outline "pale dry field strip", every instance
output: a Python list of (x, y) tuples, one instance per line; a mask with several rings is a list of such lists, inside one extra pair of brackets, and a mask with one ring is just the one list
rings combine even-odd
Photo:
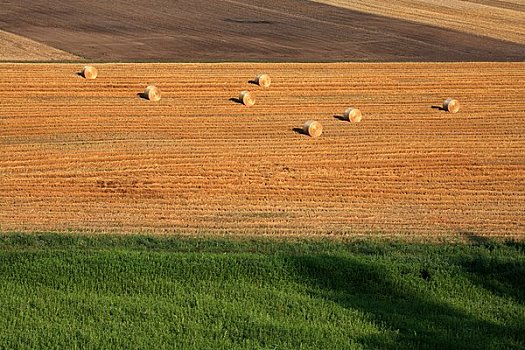
[(32, 40), (24, 37), (0, 30), (0, 61), (77, 61), (81, 59), (79, 57), (61, 50), (52, 47)]
[[(76, 74), (83, 66), (78, 64), (0, 64), (0, 231), (81, 230), (100, 232), (197, 232), (255, 234), (369, 234), (443, 236), (470, 234), (523, 237), (525, 233), (525, 63), (336, 64), (100, 64), (98, 80), (88, 81)], [(311, 118), (324, 124), (324, 134), (316, 140), (292, 131)], [(338, 118), (348, 106), (359, 107), (365, 116), (360, 124), (351, 124)], [(156, 103), (142, 99), (137, 95), (149, 84), (156, 84), (163, 92), (162, 100)], [(463, 106), (455, 116), (435, 108), (447, 97), (456, 97)], [(257, 102), (249, 108), (229, 100), (245, 89), (252, 90)], [(271, 74), (272, 86), (265, 90), (247, 82), (261, 72)]]
[(525, 1), (521, 0), (399, 0), (395, 1), (373, 0), (311, 0), (318, 2), (353, 10), (427, 24), (514, 42), (525, 44)]

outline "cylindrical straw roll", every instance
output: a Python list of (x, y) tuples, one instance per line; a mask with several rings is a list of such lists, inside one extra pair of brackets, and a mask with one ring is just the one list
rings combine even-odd
[(323, 130), (323, 126), (318, 122), (313, 120), (308, 120), (303, 126), (303, 132), (308, 135), (312, 137), (318, 137), (322, 134)]
[(161, 93), (159, 89), (155, 86), (153, 85), (151, 85), (147, 87), (144, 92), (144, 97), (152, 101), (159, 101), (161, 98)]
[(359, 123), (362, 119), (362, 114), (360, 110), (356, 108), (351, 108), (353, 107), (349, 108), (344, 112), (344, 118), (354, 123)]
[(82, 71), (82, 76), (86, 79), (91, 79), (89, 80), (96, 79), (96, 78), (98, 74), (98, 69), (92, 66), (85, 66)]
[(239, 94), (239, 99), (244, 105), (249, 107), (254, 105), (255, 103), (255, 99), (254, 99), (249, 91), (241, 91), (240, 96)]
[(269, 75), (267, 74), (261, 74), (257, 76), (255, 80), (258, 85), (264, 88), (268, 88), (271, 84), (271, 79)]
[(457, 113), (460, 109), (460, 102), (452, 98), (449, 98), (445, 100), (443, 104), (443, 108), (447, 111), (451, 113)]

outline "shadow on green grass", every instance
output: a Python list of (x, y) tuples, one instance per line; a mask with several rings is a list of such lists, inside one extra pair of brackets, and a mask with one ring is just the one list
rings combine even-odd
[[(210, 344), (209, 324), (221, 324), (233, 334), (231, 344), (239, 344), (239, 334), (247, 334), (246, 339), (265, 344), (289, 335), (283, 342), (296, 345), (296, 338), (306, 335), (305, 348), (316, 348), (316, 337), (322, 338), (324, 333), (315, 333), (295, 306), (310, 298), (296, 298), (304, 293), (322, 301), (323, 312), (341, 315), (340, 308), (360, 312), (351, 312), (357, 324), (370, 322), (382, 332), (353, 334), (344, 326), (336, 325), (328, 331), (344, 329), (333, 338), (341, 337), (341, 344), (354, 343), (368, 349), (525, 349), (525, 244), (521, 242), (497, 242), (481, 237), (471, 236), (469, 244), (455, 245), (409, 244), (401, 242), (383, 242), (361, 241), (337, 243), (333, 241), (280, 241), (259, 239), (237, 240), (202, 238), (135, 236), (42, 235), (0, 235), (0, 250), (4, 256), (4, 265), (0, 264), (0, 277), (28, 294), (17, 296), (11, 305), (25, 308), (26, 300), (33, 300), (39, 289), (45, 306), (50, 291), (64, 292), (64, 286), (71, 289), (72, 300), (85, 300), (84, 292), (94, 298), (80, 314), (89, 319), (91, 313), (118, 331), (120, 344), (127, 344), (128, 337), (142, 330), (139, 326), (122, 336), (119, 326), (112, 323), (113, 317), (105, 319), (96, 301), (109, 300), (111, 307), (117, 306), (127, 322), (137, 322), (135, 310), (158, 305), (159, 318), (151, 317), (149, 325), (157, 330), (159, 324), (169, 325), (173, 310), (188, 317), (186, 322), (178, 321), (177, 325), (194, 327), (195, 323), (207, 325), (199, 341)], [(51, 314), (44, 306), (41, 313), (44, 326), (57, 307), (66, 316), (71, 316), (71, 308), (51, 300)], [(316, 304), (304, 307), (319, 322), (328, 322), (334, 318), (320, 316)], [(253, 324), (246, 324), (246, 309), (237, 310), (238, 306), (245, 303), (256, 307), (251, 315)], [(209, 303), (207, 310), (212, 318), (199, 307), (185, 302), (194, 297), (202, 303)], [(299, 332), (295, 334), (281, 315), (290, 319)], [(271, 304), (264, 298), (269, 296), (283, 298)], [(30, 322), (27, 334), (38, 335)], [(151, 340), (142, 333), (138, 338), (146, 344)], [(129, 300), (140, 301), (137, 307), (130, 307)], [(47, 334), (56, 342), (55, 333), (51, 330)], [(221, 290), (231, 285), (239, 290)], [(102, 344), (109, 338), (94, 338)], [(283, 311), (274, 312), (276, 308), (284, 305)], [(193, 342), (196, 337), (187, 337), (186, 341)], [(218, 294), (222, 300), (212, 303)], [(18, 335), (16, 326), (11, 334)], [(330, 350), (339, 348), (331, 343)], [(181, 297), (172, 303), (174, 295)], [(150, 300), (160, 299), (157, 305)]]
[[(510, 241), (503, 243), (494, 241), (488, 238), (472, 234), (466, 234), (469, 241), (478, 246), (486, 248), (477, 254), (466, 259), (464, 257), (457, 263), (461, 266), (468, 272), (472, 282), (481, 287), (486, 289), (499, 296), (512, 298), (518, 303), (525, 305), (525, 264), (523, 260), (518, 260), (511, 257), (502, 257), (501, 254), (489, 254), (498, 249), (511, 249), (525, 257), (525, 242)], [(525, 324), (523, 331), (525, 334)]]
[[(293, 267), (310, 287), (310, 292), (317, 297), (332, 301), (346, 308), (360, 310), (370, 317), (373, 322), (392, 331), (395, 336), (368, 336), (358, 341), (368, 348), (393, 349), (498, 349), (522, 348), (525, 344), (524, 319), (517, 315), (505, 324), (484, 320), (480, 317), (461, 310), (469, 307), (464, 305), (455, 308), (443, 295), (436, 295), (435, 290), (446, 290), (450, 287), (450, 294), (463, 292), (456, 286), (438, 285), (447, 282), (447, 278), (434, 278), (433, 273), (413, 266), (405, 266), (405, 269), (392, 268), (386, 264), (374, 262), (365, 262), (353, 257), (342, 257), (325, 255), (292, 257), (290, 261)], [(491, 265), (484, 269), (476, 269), (473, 274), (474, 282), (492, 291), (502, 289), (522, 299), (523, 289), (523, 282), (503, 288), (489, 286), (484, 282), (487, 274), (494, 276), (506, 271), (507, 265)], [(523, 275), (525, 267), (522, 262), (505, 276), (497, 280), (503, 282), (515, 281)], [(518, 277), (513, 273), (522, 273)]]

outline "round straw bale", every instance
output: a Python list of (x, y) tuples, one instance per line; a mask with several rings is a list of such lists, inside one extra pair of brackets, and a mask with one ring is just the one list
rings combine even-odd
[(323, 127), (319, 122), (312, 120), (306, 121), (303, 127), (303, 132), (308, 135), (312, 137), (318, 137), (322, 134), (323, 128)]
[(267, 74), (261, 74), (257, 76), (255, 80), (258, 85), (264, 88), (268, 88), (271, 84), (271, 79), (269, 75)]
[(95, 67), (91, 66), (85, 66), (82, 71), (82, 76), (86, 79), (96, 79), (97, 75), (98, 75), (98, 71)]
[(149, 87), (148, 85), (144, 92), (144, 97), (152, 101), (159, 101), (161, 98), (161, 93), (159, 89), (155, 86), (154, 85), (150, 85)]
[(353, 107), (349, 108), (344, 112), (344, 118), (354, 123), (356, 123), (360, 122), (362, 118), (362, 114), (360, 110), (356, 108), (351, 108)]
[(252, 96), (249, 91), (241, 91), (240, 95), (239, 96), (239, 100), (245, 105), (249, 107), (249, 106), (253, 106), (255, 104), (255, 100)]
[(456, 113), (460, 110), (460, 106), (459, 101), (456, 100), (451, 98), (449, 98), (445, 100), (443, 104), (443, 108), (447, 111), (451, 113)]

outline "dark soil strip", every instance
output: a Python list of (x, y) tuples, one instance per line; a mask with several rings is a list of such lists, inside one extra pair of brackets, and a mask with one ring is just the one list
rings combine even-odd
[(0, 10), (0, 28), (27, 37), (92, 60), (103, 61), (483, 61), (523, 61), (525, 57), (525, 46), (509, 42), (411, 22), (388, 18), (306, 1), (290, 0), (215, 0), (158, 0), (142, 1), (134, 0), (92, 1), (70, 0), (66, 2), (57, 0), (6, 0)]

